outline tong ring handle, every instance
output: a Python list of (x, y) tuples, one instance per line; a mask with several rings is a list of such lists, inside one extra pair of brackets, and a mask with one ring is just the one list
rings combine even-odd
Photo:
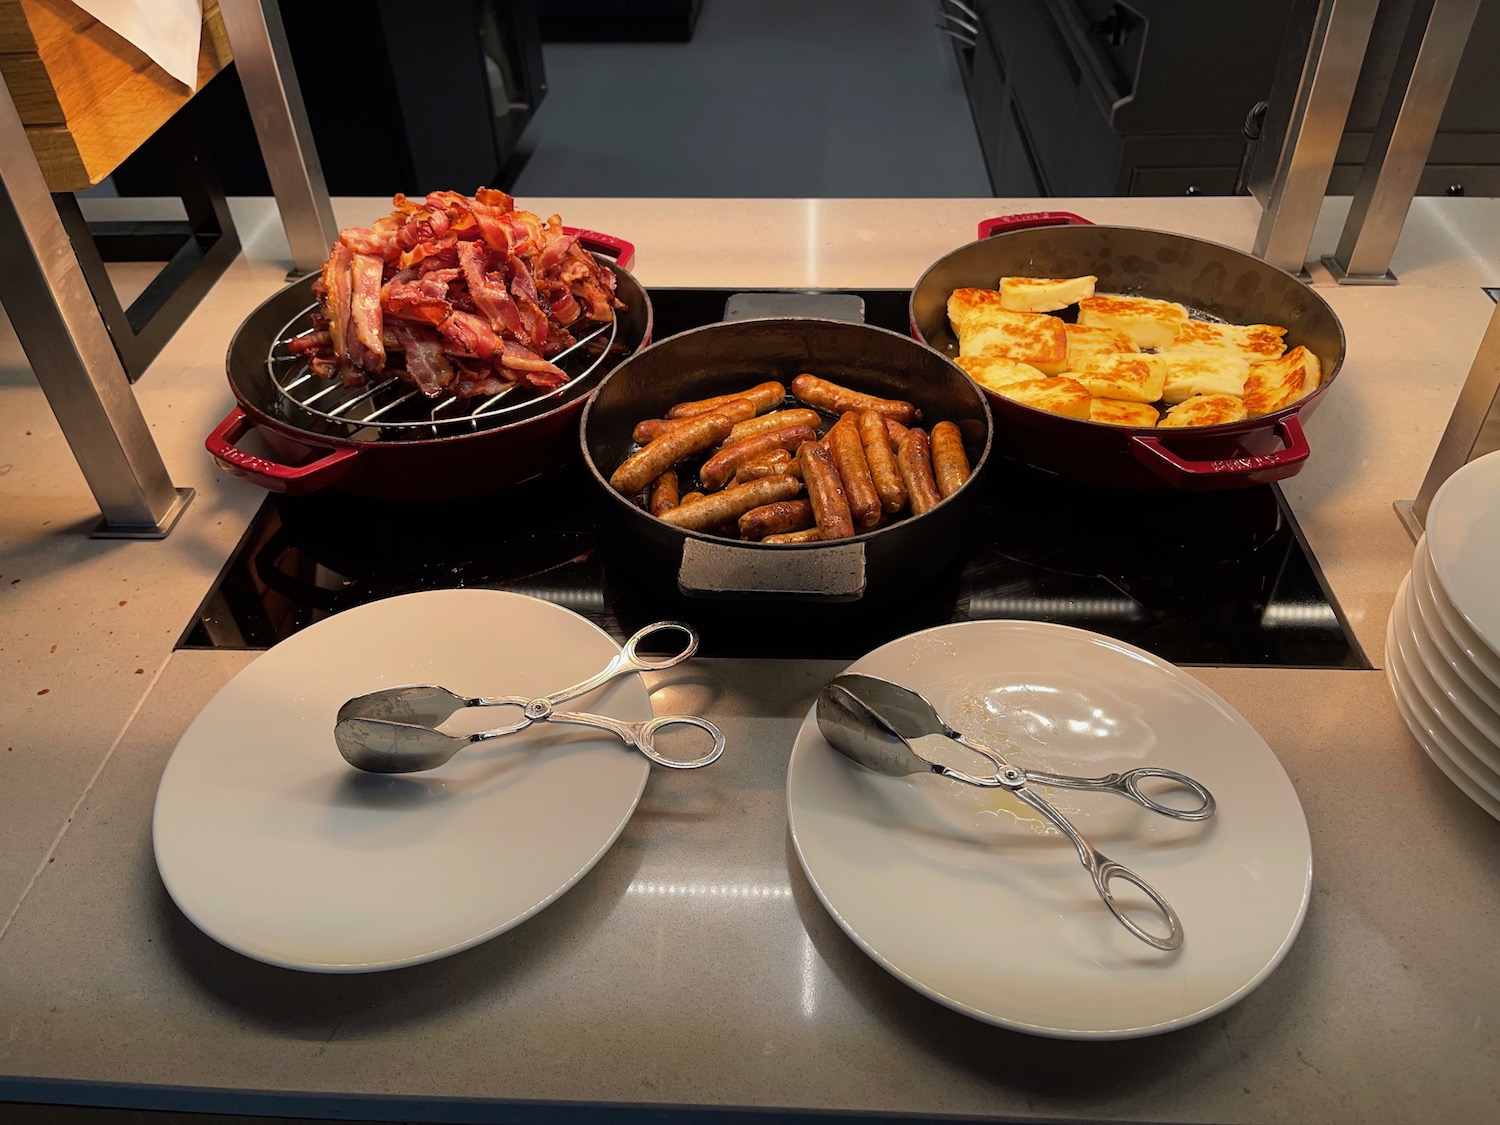
[[(1115, 917), (1133, 936), (1159, 950), (1172, 951), (1180, 947), (1183, 939), (1183, 930), (1179, 919), (1172, 907), (1159, 892), (1131, 869), (1095, 851), (1093, 857), (1095, 861), (1090, 870), (1098, 894)], [(1116, 902), (1110, 886), (1114, 880), (1121, 880), (1134, 886), (1148, 897), (1168, 926), (1168, 932), (1164, 937), (1150, 933), (1125, 914)]]
[[(697, 716), (663, 716), (640, 722), (631, 722), (598, 715), (574, 712), (553, 712), (547, 716), (550, 721), (595, 727), (610, 731), (658, 765), (676, 769), (695, 769), (711, 764), (721, 756), (726, 744), (723, 735), (712, 722)], [(655, 746), (655, 736), (663, 729), (675, 725), (684, 725), (696, 727), (709, 733), (713, 739), (713, 747), (705, 754), (695, 759), (676, 759), (660, 753)]]
[[(1213, 817), (1217, 803), (1210, 791), (1195, 779), (1179, 772), (1157, 767), (1141, 767), (1121, 773), (1114, 773), (1094, 778), (1075, 777), (1028, 770), (1023, 772), (1029, 782), (1059, 788), (1109, 792), (1122, 796), (1155, 813), (1177, 820), (1197, 822)], [(1184, 808), (1165, 804), (1140, 791), (1140, 782), (1148, 778), (1160, 778), (1168, 780), (1192, 793), (1199, 800), (1196, 805)]]
[[(563, 702), (582, 696), (616, 677), (632, 672), (665, 670), (685, 661), (697, 651), (700, 642), (698, 633), (692, 626), (676, 621), (660, 621), (644, 627), (629, 638), (621, 649), (600, 672), (574, 685), (541, 698), (554, 707)], [(657, 633), (670, 631), (681, 633), (686, 641), (676, 652), (664, 657), (644, 657), (638, 654), (638, 646), (647, 638)]]

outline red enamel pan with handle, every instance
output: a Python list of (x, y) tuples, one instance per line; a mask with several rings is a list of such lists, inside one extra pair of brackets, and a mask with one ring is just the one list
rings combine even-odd
[(1345, 354), (1345, 336), (1335, 313), (1310, 286), (1255, 257), (1209, 241), (1167, 232), (1097, 225), (1068, 212), (1034, 212), (989, 219), (979, 224), (979, 239), (949, 253), (927, 269), (912, 291), (910, 313), (913, 336), (947, 355), (957, 356), (957, 341), (947, 319), (946, 304), (955, 288), (997, 288), (1002, 276), (1049, 277), (1097, 276), (1097, 291), (1168, 299), (1185, 305), (1194, 315), (1235, 324), (1268, 324), (1285, 326), (1288, 347), (1303, 345), (1320, 359), (1324, 381), (1310, 395), (1275, 413), (1226, 425), (1158, 430), (1083, 421), (1036, 409), (986, 390), (994, 414), (996, 453), (1069, 478), (1108, 487), (1207, 490), (1241, 487), (1285, 479), (1299, 472), (1311, 453), (1300, 420), (1309, 416), (1332, 386)]

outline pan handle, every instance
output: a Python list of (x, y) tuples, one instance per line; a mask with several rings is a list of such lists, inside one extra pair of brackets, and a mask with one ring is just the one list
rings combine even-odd
[(564, 226), (564, 233), (577, 236), (578, 240), (586, 249), (602, 253), (613, 258), (622, 269), (630, 269), (634, 261), (635, 247), (633, 243), (617, 237), (588, 229)]
[(1221, 460), (1189, 461), (1172, 452), (1159, 436), (1134, 435), (1130, 441), (1131, 451), (1136, 460), (1176, 487), (1191, 490), (1206, 490), (1238, 486), (1247, 483), (1267, 483), (1287, 478), (1297, 473), (1310, 454), (1309, 446), (1297, 416), (1294, 412), (1277, 421), (1274, 426), (1285, 447), (1274, 453)]
[(271, 491), (288, 495), (304, 495), (334, 484), (352, 471), (360, 450), (351, 448), (334, 448), (306, 465), (290, 466), (241, 449), (236, 443), (255, 428), (255, 424), (239, 406), (235, 406), (204, 442), (207, 450), (225, 470)]
[(977, 238), (983, 240), (997, 234), (1011, 231), (1061, 225), (1094, 225), (1089, 220), (1071, 212), (1054, 211), (1026, 212), (994, 217), (979, 221)]
[(743, 546), (727, 542), (719, 543), (689, 537), (685, 540), (678, 578), (678, 588), (687, 598), (773, 598), (827, 602), (851, 602), (862, 597), (866, 588), (866, 560), (863, 542), (809, 546)]

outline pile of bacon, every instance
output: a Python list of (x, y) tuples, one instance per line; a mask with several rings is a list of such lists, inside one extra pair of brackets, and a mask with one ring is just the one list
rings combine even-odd
[(558, 215), (543, 221), (535, 214), (515, 208), (513, 198), (499, 190), (480, 188), (472, 199), (453, 191), (433, 192), (420, 203), (396, 194), (393, 212), (366, 228), (343, 229), (312, 291), (321, 306), (313, 315), (314, 331), (291, 341), (291, 349), (308, 357), (312, 373), (358, 387), (384, 372), (405, 378), (430, 397), (494, 395), (517, 383), (548, 390), (568, 380), (567, 374), (548, 360), (576, 342), (572, 329), (584, 322), (609, 322), (622, 305), (615, 296), (615, 277), (563, 230)]

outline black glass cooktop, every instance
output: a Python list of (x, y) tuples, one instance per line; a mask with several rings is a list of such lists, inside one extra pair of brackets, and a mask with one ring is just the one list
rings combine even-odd
[[(1082, 486), (994, 457), (981, 484), (984, 496), (972, 537), (958, 558), (929, 583), (898, 597), (832, 605), (690, 598), (640, 579), (595, 532), (596, 496), (580, 467), (479, 500), (392, 503), (330, 491), (301, 498), (269, 496), (178, 644), (185, 648), (264, 648), (331, 614), (364, 602), (418, 590), (471, 586), (509, 590), (553, 601), (590, 619), (618, 639), (664, 616), (689, 621), (701, 631), (703, 656), (854, 658), (895, 637), (943, 623), (989, 619), (1032, 619), (1083, 627), (1133, 643), (1175, 663), (1368, 668), (1278, 487), (1264, 486), (1206, 495), (1116, 492)], [(730, 290), (652, 290), (657, 338), (722, 318)], [(904, 331), (907, 293), (895, 290), (859, 291), (868, 322)]]

